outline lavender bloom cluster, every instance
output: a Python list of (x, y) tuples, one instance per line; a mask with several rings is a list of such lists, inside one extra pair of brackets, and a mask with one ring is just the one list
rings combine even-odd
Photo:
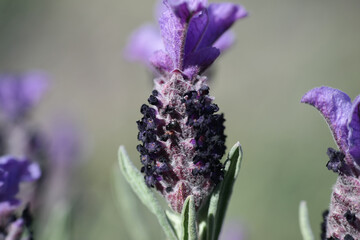
[(37, 157), (34, 154), (40, 152), (35, 148), (37, 145), (37, 134), (33, 131), (24, 131), (26, 124), (26, 120), (32, 109), (38, 102), (46, 89), (47, 84), (43, 73), (33, 72), (24, 75), (4, 74), (0, 75), (0, 114), (1, 119), (0, 132), (1, 153), (0, 164), (0, 236), (10, 240), (16, 240), (21, 238), (27, 228), (29, 238), (32, 238), (31, 221), (32, 217), (28, 206), (23, 210), (21, 216), (17, 216), (16, 211), (21, 208), (22, 202), (15, 197), (19, 191), (19, 186), (21, 182), (30, 182), (40, 179), (41, 173), (39, 165), (29, 160)]
[(324, 213), (324, 222), (322, 225), (322, 231), (321, 239), (341, 239), (349, 240), (360, 239), (360, 148), (360, 96), (357, 96), (353, 102), (347, 94), (339, 90), (328, 87), (319, 87), (311, 90), (303, 96), (301, 101), (311, 105), (318, 109), (328, 123), (339, 150), (329, 148), (327, 152), (330, 159), (326, 166), (330, 170), (336, 172), (339, 176), (335, 185), (334, 184), (329, 210)]
[(194, 196), (196, 209), (200, 207), (203, 201), (217, 184), (223, 179), (223, 165), (220, 161), (225, 152), (224, 118), (223, 114), (218, 114), (219, 109), (210, 95), (206, 77), (201, 75), (215, 60), (223, 49), (229, 46), (232, 40), (231, 35), (227, 31), (235, 21), (246, 16), (247, 12), (242, 6), (230, 3), (215, 3), (208, 5), (206, 0), (187, 0), (177, 1), (165, 0), (162, 7), (163, 11), (159, 19), (161, 38), (153, 37), (153, 41), (158, 41), (158, 49), (153, 49), (153, 42), (147, 44), (140, 40), (151, 31), (147, 28), (143, 28), (131, 37), (131, 41), (126, 54), (134, 56), (152, 66), (158, 76), (154, 81), (154, 89), (148, 100), (150, 106), (145, 104), (141, 106), (142, 119), (137, 122), (139, 131), (138, 139), (143, 143), (137, 146), (143, 166), (141, 170), (144, 174), (145, 181), (148, 186), (156, 188), (166, 199), (174, 211), (181, 212), (185, 199), (190, 195)]
[[(69, 200), (68, 182), (73, 171), (74, 165), (79, 158), (79, 140), (75, 129), (69, 121), (58, 120), (50, 133), (46, 133), (32, 122), (31, 115), (34, 109), (39, 103), (48, 88), (48, 76), (44, 72), (35, 71), (22, 74), (0, 74), (0, 157), (0, 193), (0, 239), (13, 240), (24, 239), (24, 234), (29, 240), (34, 238), (32, 223), (33, 213), (37, 213), (35, 217), (50, 218), (55, 208), (59, 205), (66, 205)], [(37, 180), (34, 190), (20, 201), (16, 196), (19, 191), (20, 182), (29, 182)]]

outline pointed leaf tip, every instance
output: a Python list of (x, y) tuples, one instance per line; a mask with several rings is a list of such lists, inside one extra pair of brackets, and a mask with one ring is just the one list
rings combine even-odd
[(198, 239), (196, 214), (194, 198), (193, 196), (188, 196), (184, 203), (183, 208), (181, 215), (182, 229), (182, 233), (181, 240), (196, 240)]

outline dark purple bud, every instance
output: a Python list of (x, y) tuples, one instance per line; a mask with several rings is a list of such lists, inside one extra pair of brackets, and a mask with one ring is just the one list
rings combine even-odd
[(328, 169), (334, 171), (335, 173), (339, 173), (343, 163), (345, 156), (343, 153), (332, 148), (328, 148), (327, 153), (330, 159), (326, 165)]
[[(138, 123), (139, 132), (138, 138), (143, 144), (138, 145), (137, 149), (141, 155), (142, 170), (147, 185), (155, 188), (162, 193), (175, 211), (180, 212), (187, 196), (191, 195), (195, 196), (195, 204), (198, 209), (217, 183), (223, 179), (223, 165), (220, 161), (225, 152), (224, 118), (222, 114), (215, 114), (218, 110), (218, 106), (212, 103), (213, 98), (209, 96), (209, 88), (206, 84), (206, 77), (199, 77), (195, 82), (178, 72), (174, 72), (169, 79), (156, 79), (156, 97), (163, 105), (155, 104), (151, 106), (143, 105), (140, 112), (145, 116)], [(149, 121), (153, 124), (149, 129)]]
[(345, 217), (349, 224), (354, 225), (356, 223), (357, 219), (355, 213), (353, 213), (349, 210), (346, 210), (348, 211), (344, 214), (344, 218)]
[(347, 234), (344, 238), (344, 240), (356, 240), (349, 234)]
[(326, 233), (327, 219), (329, 212), (329, 210), (325, 210), (322, 214), (323, 222), (321, 224), (321, 232), (320, 239), (322, 240), (326, 240)]

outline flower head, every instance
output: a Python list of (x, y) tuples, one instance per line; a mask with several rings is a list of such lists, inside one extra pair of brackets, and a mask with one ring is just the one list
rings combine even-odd
[(304, 95), (301, 101), (317, 108), (326, 120), (332, 132), (334, 138), (339, 148), (340, 152), (330, 149), (327, 151), (330, 158), (328, 165), (328, 168), (341, 173), (358, 177), (360, 173), (360, 95), (352, 102), (349, 96), (342, 91), (328, 87), (321, 87), (319, 88), (315, 88)]
[(44, 73), (40, 72), (30, 72), (22, 75), (10, 74), (0, 74), (0, 109), (3, 114), (11, 121), (16, 121), (20, 120), (25, 117), (34, 106), (39, 102), (47, 88), (48, 83), (46, 82), (47, 77)]
[(36, 180), (40, 177), (41, 174), (39, 166), (35, 163), (30, 162), (26, 159), (19, 159), (9, 156), (4, 156), (0, 158), (0, 203), (4, 202), (8, 202), (16, 206), (20, 201), (14, 197), (19, 191), (19, 184), (23, 181), (28, 182)]
[(156, 28), (150, 25), (146, 25), (132, 35), (126, 50), (126, 54), (129, 59), (139, 60), (154, 68), (158, 74), (166, 75), (176, 69), (182, 71), (187, 77), (191, 78), (201, 73), (205, 70), (213, 63), (220, 53), (232, 44), (234, 37), (228, 30), (236, 20), (246, 17), (247, 13), (243, 7), (239, 5), (230, 3), (213, 3), (208, 6), (207, 0), (164, 0), (161, 8), (163, 11), (159, 18), (160, 34)]
[(331, 130), (335, 140), (339, 148), (339, 151), (329, 148), (327, 153), (330, 159), (327, 165), (328, 169), (338, 173), (339, 177), (333, 188), (333, 191), (329, 211), (324, 218), (324, 223), (322, 228), (325, 232), (322, 235), (322, 239), (360, 239), (360, 223), (359, 219), (360, 215), (360, 178), (359, 180), (360, 172), (360, 95), (352, 102), (349, 96), (343, 92), (339, 90), (327, 87), (320, 87), (311, 90), (303, 96), (301, 101), (317, 108), (326, 120)]
[[(19, 209), (21, 201), (14, 197), (18, 194), (20, 182), (30, 182), (39, 179), (41, 174), (38, 164), (30, 162), (26, 159), (21, 159), (9, 156), (4, 156), (0, 158), (0, 227), (1, 231), (0, 236), (1, 239), (20, 240), (23, 233), (26, 228), (30, 229), (31, 223), (31, 216), (28, 204), (22, 212), (22, 216), (17, 216), (16, 211)], [(32, 235), (31, 230), (28, 235)]]
[(210, 4), (207, 8), (207, 0), (189, 0), (175, 1), (165, 0), (163, 6), (164, 10), (159, 20), (163, 45), (161, 49), (152, 53), (146, 52), (150, 62), (159, 73), (159, 77), (154, 80), (155, 86), (153, 91), (148, 100), (150, 105), (143, 104), (141, 108), (142, 119), (137, 122), (139, 131), (138, 140), (143, 143), (136, 147), (140, 154), (140, 160), (143, 165), (141, 170), (145, 176), (145, 181), (148, 186), (156, 188), (166, 199), (175, 211), (181, 212), (184, 201), (190, 195), (194, 195), (195, 205), (198, 209), (204, 200), (211, 192), (216, 184), (223, 179), (223, 165), (220, 161), (225, 152), (224, 118), (223, 114), (218, 114), (219, 109), (217, 105), (213, 103), (214, 98), (210, 96), (206, 77), (200, 75), (219, 55), (221, 46), (225, 46), (222, 36), (236, 20), (246, 16), (246, 11), (241, 6), (229, 3)]

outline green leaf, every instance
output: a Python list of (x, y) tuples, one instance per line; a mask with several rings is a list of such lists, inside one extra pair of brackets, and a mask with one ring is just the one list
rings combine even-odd
[[(113, 186), (114, 194), (117, 200), (119, 212), (123, 218), (124, 222), (124, 226), (127, 231), (129, 237), (134, 240), (141, 239), (145, 239), (149, 238), (150, 234), (149, 223), (148, 225), (145, 218), (144, 220), (144, 215), (141, 208), (137, 207), (140, 202), (131, 189), (120, 172), (117, 168), (113, 168)], [(142, 226), (140, 231), (133, 231), (133, 226), (136, 225)]]
[(181, 240), (196, 240), (198, 239), (197, 234), (197, 229), (196, 231), (197, 226), (195, 205), (193, 196), (188, 196), (184, 203), (181, 215), (182, 229), (182, 233)]
[(225, 173), (224, 180), (216, 187), (214, 191), (211, 195), (209, 204), (207, 222), (207, 239), (213, 240), (217, 240), (219, 236), (225, 216), (228, 204), (232, 194), (233, 186), (237, 177), (239, 173), (242, 160), (242, 151), (241, 146), (238, 141), (232, 148), (229, 153), (225, 167)]
[(120, 146), (118, 153), (119, 165), (121, 171), (134, 192), (145, 206), (156, 216), (168, 239), (173, 240), (178, 239), (175, 230), (155, 196), (153, 192), (145, 183), (143, 175), (139, 171), (133, 164), (130, 160), (128, 156), (124, 147)]
[(171, 222), (175, 230), (178, 234), (178, 236), (179, 236), (182, 230), (181, 215), (178, 213), (171, 210), (165, 210), (165, 212), (168, 218)]
[(199, 239), (202, 240), (206, 240), (207, 238), (206, 233), (207, 235), (207, 228), (206, 224), (207, 225), (206, 221), (201, 221), (199, 224)]
[(306, 201), (301, 201), (299, 207), (299, 220), (301, 233), (304, 240), (314, 240), (314, 236), (311, 228), (309, 219), (307, 206)]
[(70, 209), (68, 205), (63, 203), (59, 203), (54, 205), (52, 209), (49, 217), (45, 223), (45, 226), (41, 229), (43, 230), (39, 239), (45, 240), (49, 239), (56, 240), (68, 240), (70, 239), (69, 232), (69, 227)]

